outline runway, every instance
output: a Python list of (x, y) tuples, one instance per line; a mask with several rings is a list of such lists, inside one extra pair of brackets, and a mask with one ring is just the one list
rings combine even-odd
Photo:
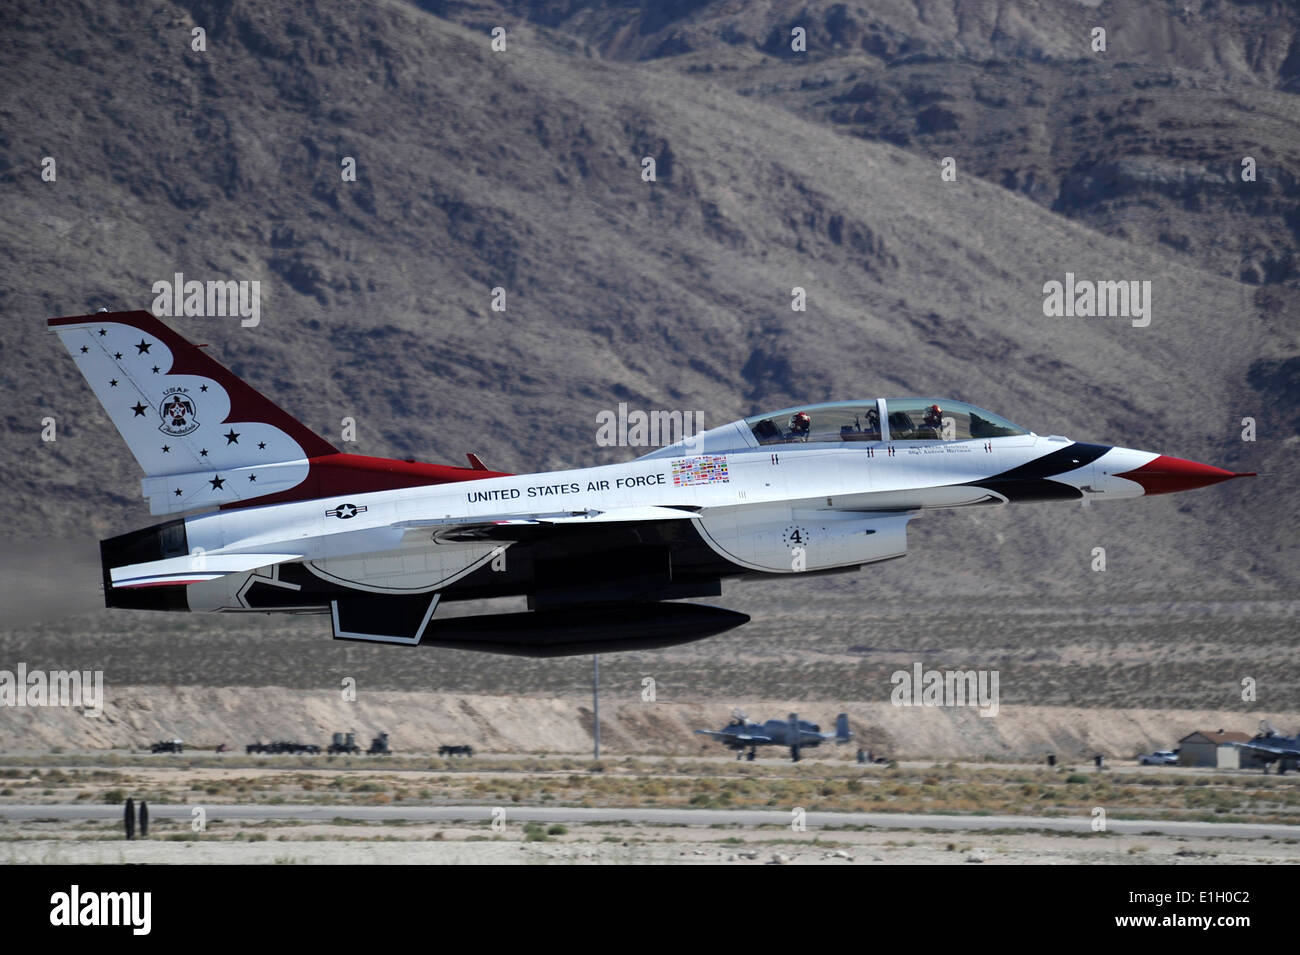
[[(301, 822), (330, 822), (337, 819), (366, 822), (491, 822), (494, 810), (504, 808), (506, 821), (573, 824), (632, 823), (681, 826), (737, 825), (742, 826), (790, 826), (792, 819), (791, 811), (751, 810), (550, 807), (434, 806), (248, 805), (195, 803), (191, 804), (149, 804), (151, 819), (191, 820), (193, 808), (202, 807), (208, 819), (239, 821), (289, 820)], [(1045, 830), (1080, 834), (1092, 831), (1092, 817), (1041, 817), (1037, 816), (807, 812), (804, 822), (809, 830), (864, 826), (885, 829), (974, 831), (997, 830)], [(1106, 818), (1106, 831), (1134, 835), (1153, 833), (1172, 836), (1254, 839), (1263, 838), (1290, 839), (1300, 837), (1300, 826)], [(76, 804), (31, 804), (0, 807), (0, 819), (18, 822), (44, 820), (65, 821), (122, 819), (122, 806), (91, 806)]]

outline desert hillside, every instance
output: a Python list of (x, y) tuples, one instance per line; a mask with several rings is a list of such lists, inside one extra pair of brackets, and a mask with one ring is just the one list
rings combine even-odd
[[(593, 717), (590, 700), (508, 696), (362, 691), (355, 702), (344, 702), (336, 691), (287, 691), (278, 687), (190, 688), (154, 687), (109, 687), (102, 715), (90, 716), (74, 710), (16, 710), (0, 727), (0, 751), (132, 749), (148, 748), (155, 740), (181, 738), (191, 749), (210, 749), (223, 742), (239, 753), (248, 742), (284, 739), (327, 745), (333, 732), (354, 731), (364, 747), (376, 733), (387, 732), (398, 753), (433, 753), (442, 745), (471, 745), (481, 753), (591, 754)], [(1173, 747), (1178, 739), (1198, 729), (1254, 731), (1255, 726), (1239, 714), (1210, 710), (1135, 709), (1110, 712), (1089, 708), (1009, 707), (986, 719), (972, 709), (895, 707), (887, 702), (845, 706), (855, 738), (850, 746), (825, 745), (808, 753), (811, 758), (854, 758), (858, 744), (880, 757), (1040, 761), (1047, 752), (1075, 761), (1098, 753), (1124, 761), (1140, 752)], [(727, 753), (721, 745), (691, 731), (722, 728), (732, 716), (728, 707), (698, 703), (644, 702), (616, 689), (601, 696), (601, 746), (606, 754), (715, 755)], [(833, 732), (837, 704), (805, 700), (755, 700), (743, 709), (751, 720), (783, 719), (791, 711)], [(1300, 721), (1300, 714), (1283, 714), (1285, 726)]]

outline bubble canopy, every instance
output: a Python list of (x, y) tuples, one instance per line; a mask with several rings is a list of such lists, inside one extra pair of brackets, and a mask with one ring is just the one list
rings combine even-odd
[(937, 398), (889, 398), (864, 401), (848, 401), (797, 406), (745, 418), (744, 422), (760, 445), (795, 443), (832, 443), (848, 441), (960, 441), (1026, 435), (1030, 432), (993, 413), (963, 402)]

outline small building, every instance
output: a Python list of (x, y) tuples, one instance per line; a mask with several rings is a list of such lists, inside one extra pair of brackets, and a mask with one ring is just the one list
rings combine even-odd
[(1252, 737), (1245, 733), (1220, 731), (1196, 731), (1179, 740), (1179, 765), (1186, 766), (1213, 767), (1223, 769), (1232, 769), (1255, 765), (1249, 753), (1244, 753), (1232, 744), (1249, 742)]

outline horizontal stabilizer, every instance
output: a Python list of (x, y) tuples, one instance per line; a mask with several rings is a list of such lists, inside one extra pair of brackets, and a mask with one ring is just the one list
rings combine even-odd
[(187, 585), (214, 579), (232, 573), (246, 572), (288, 561), (302, 560), (302, 554), (215, 554), (199, 553), (111, 568), (110, 575), (113, 588), (135, 588), (170, 585)]

